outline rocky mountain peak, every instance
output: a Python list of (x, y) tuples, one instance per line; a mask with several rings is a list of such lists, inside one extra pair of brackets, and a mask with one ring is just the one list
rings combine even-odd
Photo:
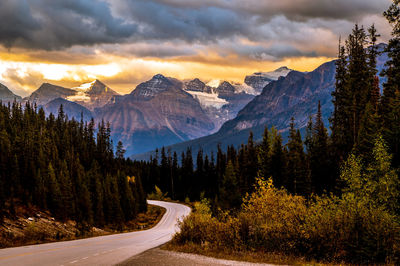
[(291, 71), (291, 69), (290, 69), (286, 66), (282, 66), (284, 67), (281, 67), (273, 71), (274, 72), (282, 72)]
[(86, 93), (90, 95), (103, 94), (107, 94), (118, 95), (118, 93), (113, 90), (99, 80), (97, 79), (90, 83), (91, 84), (89, 88), (87, 89)]
[(135, 90), (132, 91), (131, 95), (141, 98), (151, 98), (162, 92), (166, 91), (174, 87), (176, 82), (172, 81), (161, 74), (157, 74), (150, 80), (145, 82), (138, 85)]
[(253, 75), (246, 76), (245, 80), (245, 84), (252, 87), (256, 90), (257, 94), (260, 94), (265, 86), (266, 86), (271, 82), (277, 80), (281, 77), (286, 77), (292, 70), (285, 66), (284, 66), (270, 72), (258, 72), (251, 74)]
[(48, 83), (43, 83), (41, 86), (28, 97), (23, 99), (25, 100), (38, 105), (42, 105), (46, 104), (52, 100), (58, 98), (66, 98), (72, 96), (76, 94), (76, 91), (72, 89), (66, 88)]
[(230, 83), (226, 81), (223, 81), (218, 87), (217, 89), (216, 89), (219, 94), (234, 94), (235, 92), (235, 87)]
[(210, 93), (212, 92), (211, 87), (207, 86), (206, 84), (199, 79), (197, 78), (195, 78), (195, 79), (185, 83), (185, 86), (187, 91), (202, 92)]
[(157, 80), (168, 81), (168, 80), (164, 75), (160, 74), (157, 74), (153, 76), (152, 80)]

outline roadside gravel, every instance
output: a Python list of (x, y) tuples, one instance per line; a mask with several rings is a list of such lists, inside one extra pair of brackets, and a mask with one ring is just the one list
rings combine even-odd
[(155, 248), (135, 256), (117, 265), (122, 266), (129, 266), (133, 265), (148, 266), (156, 265), (154, 266), (162, 266), (166, 265), (170, 266), (198, 266), (221, 265), (230, 265), (234, 266), (239, 265), (243, 266), (262, 265), (273, 265), (271, 264), (250, 263), (244, 262), (240, 262), (228, 260), (217, 259), (199, 255), (162, 250), (159, 248)]

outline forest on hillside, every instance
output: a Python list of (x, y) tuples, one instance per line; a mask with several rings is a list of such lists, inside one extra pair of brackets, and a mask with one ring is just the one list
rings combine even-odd
[(109, 126), (103, 122), (96, 127), (94, 121), (88, 122), (71, 120), (65, 115), (61, 105), (57, 118), (51, 114), (46, 118), (44, 110), (28, 103), (24, 105), (15, 102), (0, 106), (0, 222), (6, 213), (13, 215), (17, 204), (28, 206), (34, 205), (43, 210), (48, 210), (57, 219), (62, 221), (71, 220), (76, 221), (79, 228), (84, 231), (92, 226), (102, 227), (106, 225), (113, 225), (117, 228), (121, 228), (122, 224), (135, 218), (138, 213), (146, 211), (146, 195), (142, 187), (140, 178), (135, 176), (136, 171), (131, 161), (124, 158), (124, 150), (120, 142), (114, 154)]

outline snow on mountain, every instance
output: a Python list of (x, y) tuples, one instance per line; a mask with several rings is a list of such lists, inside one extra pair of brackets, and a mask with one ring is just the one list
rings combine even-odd
[(235, 87), (235, 93), (244, 93), (252, 95), (258, 95), (257, 91), (252, 87), (250, 86), (245, 83), (241, 84), (242, 83), (235, 83), (231, 84)]
[(218, 88), (222, 82), (222, 81), (218, 79), (214, 79), (210, 81), (205, 85), (212, 87), (213, 88)]
[(264, 77), (274, 80), (278, 80), (280, 76), (286, 77), (292, 70), (285, 66), (283, 67), (282, 67), (270, 72), (264, 72), (254, 73), (254, 75), (258, 75)]
[(96, 80), (93, 81), (89, 83), (85, 83), (77, 87), (71, 88), (76, 91), (76, 94), (68, 97), (66, 98), (69, 102), (70, 101), (76, 102), (76, 101), (88, 103), (92, 100), (91, 99), (87, 94), (87, 92), (96, 82)]
[(286, 67), (282, 67), (270, 72), (257, 72), (251, 75), (245, 77), (245, 84), (254, 88), (256, 92), (257, 95), (261, 93), (264, 87), (270, 83), (270, 82), (275, 81), (279, 79), (279, 77), (286, 77), (292, 70)]
[(219, 98), (217, 93), (212, 92), (212, 93), (201, 92), (197, 91), (186, 91), (190, 94), (196, 99), (199, 101), (201, 106), (205, 108), (209, 107), (213, 107), (219, 109), (221, 109), (224, 105), (228, 104), (228, 101), (224, 100), (226, 99)]

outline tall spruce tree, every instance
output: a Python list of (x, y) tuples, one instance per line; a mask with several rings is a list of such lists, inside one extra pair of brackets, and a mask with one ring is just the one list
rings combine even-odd
[(387, 80), (384, 85), (381, 103), (382, 134), (389, 147), (390, 152), (394, 154), (393, 162), (395, 166), (400, 166), (400, 118), (399, 114), (400, 108), (400, 0), (393, 0), (393, 2), (389, 9), (383, 14), (392, 26), (392, 38), (389, 42), (386, 52), (388, 52), (389, 60), (386, 64), (386, 68), (381, 74), (387, 78)]

